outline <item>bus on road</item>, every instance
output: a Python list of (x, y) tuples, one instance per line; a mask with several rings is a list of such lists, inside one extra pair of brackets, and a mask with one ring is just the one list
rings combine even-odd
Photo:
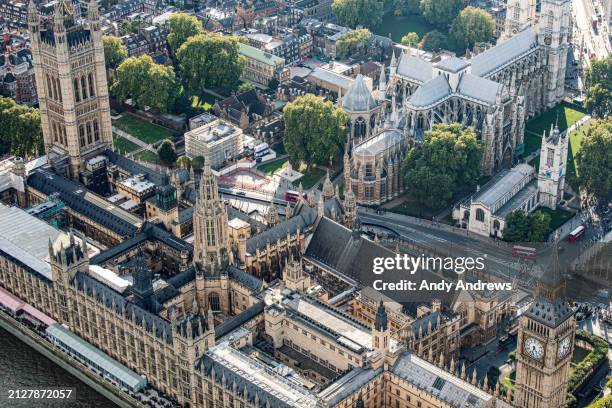
[(584, 235), (586, 230), (584, 226), (581, 225), (572, 231), (568, 236), (567, 241), (571, 243), (575, 243), (578, 240)]
[(535, 259), (537, 256), (537, 250), (536, 248), (517, 245), (514, 245), (513, 248), (512, 252), (513, 256), (518, 257), (524, 259)]
[(285, 200), (289, 202), (295, 203), (299, 201), (300, 197), (300, 196), (305, 199), (307, 194), (303, 193), (301, 194), (297, 191), (291, 190), (287, 190), (285, 194)]

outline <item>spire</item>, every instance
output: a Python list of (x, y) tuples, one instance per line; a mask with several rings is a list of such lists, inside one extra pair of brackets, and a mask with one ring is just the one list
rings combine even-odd
[(192, 304), (192, 312), (194, 315), (198, 315), (199, 313), (199, 309), (196, 297), (194, 295), (194, 298)]
[(325, 207), (323, 195), (321, 194), (319, 197), (317, 208), (317, 212), (319, 217), (323, 217), (325, 214)]
[(397, 66), (397, 61), (395, 53), (395, 49), (393, 47), (392, 54), (392, 55), (390, 63), (390, 67), (396, 68)]
[(381, 70), (381, 73), (379, 79), (379, 89), (382, 93), (383, 92), (386, 90), (386, 80), (385, 67), (383, 63)]
[(380, 331), (378, 332), (383, 332), (388, 330), (388, 319), (386, 309), (382, 300), (381, 300), (379, 304), (375, 318), (375, 330)]
[(550, 301), (553, 301), (564, 297), (565, 283), (562, 275), (561, 266), (559, 259), (558, 241), (556, 237), (553, 245), (548, 263), (538, 283), (536, 290), (536, 299), (546, 299)]
[(330, 173), (328, 168), (325, 180), (323, 184), (322, 193), (323, 199), (326, 200), (333, 198), (334, 194), (335, 194), (333, 185), (330, 178)]

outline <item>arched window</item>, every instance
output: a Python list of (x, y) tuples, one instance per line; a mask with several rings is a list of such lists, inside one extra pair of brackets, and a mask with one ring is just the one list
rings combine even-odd
[(91, 97), (95, 96), (94, 84), (93, 75), (94, 74), (90, 73), (88, 75), (89, 93), (90, 98)]
[(87, 99), (87, 92), (86, 81), (84, 76), (82, 76), (81, 79), (81, 92), (83, 100)]
[(493, 222), (493, 226), (494, 230), (499, 230), (500, 228), (500, 224), (498, 220), (496, 220)]
[(514, 15), (514, 19), (517, 20), (520, 18), (520, 7), (517, 3), (517, 6), (516, 4), (513, 11)]
[(83, 124), (79, 125), (79, 135), (80, 145), (81, 147), (85, 146), (85, 128)]
[(365, 120), (361, 117), (358, 117), (354, 124), (354, 137), (356, 138), (360, 138), (366, 135), (366, 128), (367, 128)]
[(476, 220), (479, 221), (483, 222), (485, 218), (485, 214), (483, 210), (479, 208), (476, 211)]
[(553, 12), (551, 10), (547, 18), (547, 28), (552, 31), (554, 20)]
[(96, 118), (93, 122), (93, 123), (94, 141), (98, 142), (100, 138), (99, 135), (99, 128), (98, 121)]
[(90, 144), (92, 143), (92, 136), (93, 138), (91, 122), (87, 122), (86, 126), (87, 128), (87, 143)]
[(56, 142), (58, 142), (58, 134), (57, 127), (55, 122), (52, 122), (52, 131), (55, 143)]
[(76, 102), (80, 102), (80, 95), (79, 88), (78, 79), (75, 78), (73, 81), (74, 94), (75, 100)]
[(209, 308), (214, 311), (220, 311), (220, 301), (219, 296), (217, 293), (213, 292), (208, 295), (208, 300)]
[(50, 76), (47, 73), (46, 78), (47, 85), (48, 91), (48, 97), (50, 98), (54, 97), (53, 96), (52, 84)]
[(63, 101), (62, 96), (62, 92), (60, 84), (59, 79), (56, 78), (55, 81), (57, 88), (57, 95), (59, 99), (60, 103), (61, 102)]
[(53, 77), (51, 77), (52, 82), (53, 86), (53, 99), (58, 100), (59, 100), (58, 95), (58, 85), (56, 79)]

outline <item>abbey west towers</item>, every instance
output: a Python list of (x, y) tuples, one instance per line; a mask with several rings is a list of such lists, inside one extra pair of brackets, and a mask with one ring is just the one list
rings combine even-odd
[(95, 0), (88, 2), (87, 22), (80, 16), (75, 15), (75, 11), (69, 1), (61, 0), (55, 5), (53, 15), (41, 15), (32, 0), (28, 8), (28, 18), (41, 118), (45, 149), (49, 162), (74, 179), (78, 179), (84, 161), (112, 146), (112, 134), (108, 91), (98, 9)]

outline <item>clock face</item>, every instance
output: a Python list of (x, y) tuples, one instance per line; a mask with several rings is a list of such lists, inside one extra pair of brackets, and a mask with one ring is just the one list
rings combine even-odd
[(569, 336), (565, 338), (559, 343), (558, 350), (557, 355), (558, 353), (558, 358), (560, 359), (566, 356), (568, 353), (570, 349), (570, 340)]
[(544, 349), (543, 345), (540, 341), (533, 337), (530, 337), (525, 340), (523, 348), (526, 353), (533, 358), (538, 360), (542, 358), (544, 354)]

